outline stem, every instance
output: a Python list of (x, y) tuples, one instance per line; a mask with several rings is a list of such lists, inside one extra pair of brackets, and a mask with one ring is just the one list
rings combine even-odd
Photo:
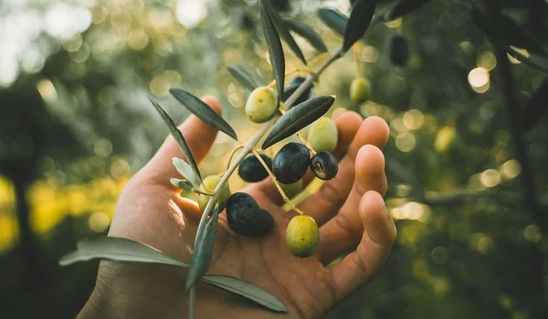
[(276, 177), (261, 157), (258, 151), (254, 149), (253, 148), (252, 152), (263, 166), (269, 175), (272, 181), (278, 190), (284, 201), (286, 203), (293, 209), (297, 212), (302, 215), (305, 213), (301, 211), (301, 210), (297, 208), (295, 204), (289, 199), (285, 193), (285, 192), (279, 184)]
[(195, 317), (195, 309), (196, 291), (196, 287), (194, 286), (190, 288), (189, 297), (189, 319), (194, 319)]

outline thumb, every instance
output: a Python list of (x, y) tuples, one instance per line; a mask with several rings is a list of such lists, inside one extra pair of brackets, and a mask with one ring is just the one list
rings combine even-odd
[[(173, 157), (184, 158), (183, 153), (179, 145), (173, 137), (169, 135), (152, 158), (138, 174), (144, 174), (158, 182), (158, 184), (169, 184), (169, 178), (180, 176), (171, 162)], [(198, 163), (205, 157), (214, 141), (218, 130), (210, 126), (201, 121), (197, 116), (191, 115), (178, 127), (185, 139), (195, 160)], [(205, 96), (202, 100), (212, 108), (218, 114), (222, 113), (221, 107), (217, 99), (211, 96)]]

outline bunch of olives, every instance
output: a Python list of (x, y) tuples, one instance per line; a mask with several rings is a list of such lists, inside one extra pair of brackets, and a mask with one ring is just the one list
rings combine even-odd
[[(332, 153), (336, 148), (338, 141), (338, 132), (334, 121), (327, 117), (322, 117), (313, 122), (309, 127), (307, 140), (299, 142), (288, 142), (278, 150), (273, 158), (257, 150), (245, 157), (238, 166), (238, 174), (244, 182), (257, 183), (271, 176), (273, 180), (286, 195), (293, 196), (300, 192), (303, 186), (303, 178), (309, 169), (317, 177), (323, 180), (329, 180), (335, 177), (338, 171), (338, 162)], [(226, 183), (221, 190), (218, 203), (220, 209), (226, 208), (228, 225), (237, 235), (257, 237), (268, 235), (274, 227), (274, 218), (269, 212), (261, 208), (253, 197), (247, 193), (237, 192), (231, 194)], [(290, 252), (294, 255), (302, 258), (312, 255), (317, 249), (319, 242), (319, 231), (318, 226), (312, 217), (305, 215), (298, 215), (290, 220), (286, 230), (286, 243)], [(253, 90), (250, 94), (245, 105), (245, 113), (248, 119), (255, 123), (263, 123), (269, 120), (278, 112), (280, 100), (275, 91), (268, 86), (260, 86)], [(199, 197), (198, 201), (200, 209), (204, 211), (209, 200), (221, 179), (217, 174), (205, 178), (199, 188)], [(302, 77), (295, 77), (289, 83), (282, 98), (284, 102), (306, 79)], [(310, 98), (310, 89), (306, 89), (294, 102), (298, 104)]]

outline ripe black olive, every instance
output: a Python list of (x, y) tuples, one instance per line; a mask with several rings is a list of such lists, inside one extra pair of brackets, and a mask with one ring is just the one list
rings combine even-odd
[(272, 163), (272, 170), (277, 179), (282, 183), (287, 184), (293, 183), (301, 179), (307, 171), (310, 161), (310, 154), (308, 148), (302, 144), (294, 142), (290, 142), (282, 147), (275, 156)]
[[(238, 168), (238, 173), (241, 178), (245, 181), (251, 183), (260, 181), (267, 177), (268, 173), (264, 167), (254, 155), (250, 155), (244, 159)], [(267, 165), (269, 169), (272, 169), (272, 162), (271, 158), (264, 154), (260, 154), (261, 158)]]
[(317, 177), (323, 180), (329, 180), (335, 177), (338, 171), (338, 163), (336, 159), (330, 152), (322, 151), (313, 156), (310, 163), (310, 167), (311, 169)]
[[(288, 84), (288, 85), (284, 90), (283, 99), (284, 101), (288, 99), (297, 89), (305, 80), (305, 78), (303, 77), (298, 76), (293, 78), (292, 78)], [(311, 88), (307, 88), (295, 101), (292, 105), (297, 105), (309, 99), (310, 98), (310, 94)]]
[(267, 211), (260, 208), (254, 198), (249, 194), (241, 192), (236, 192), (230, 196), (226, 205), (227, 221), (232, 230), (238, 235), (258, 237), (263, 236), (270, 232), (274, 226), (273, 216)]
[(388, 47), (388, 55), (390, 60), (392, 64), (402, 67), (406, 65), (408, 61), (410, 56), (410, 52), (408, 42), (406, 38), (398, 35), (391, 38)]

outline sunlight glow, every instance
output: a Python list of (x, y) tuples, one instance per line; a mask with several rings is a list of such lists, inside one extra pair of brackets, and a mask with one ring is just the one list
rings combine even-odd
[(205, 1), (191, 0), (179, 0), (177, 4), (176, 11), (176, 16), (178, 21), (184, 26), (189, 29), (196, 27), (202, 19), (204, 19), (207, 15), (207, 9)]
[(407, 202), (392, 209), (391, 213), (394, 218), (399, 220), (404, 219), (413, 220), (417, 220), (424, 223), (428, 222), (430, 218), (431, 213), (430, 208), (426, 205), (416, 202)]
[(478, 93), (483, 93), (487, 91), (490, 87), (490, 77), (488, 69), (481, 67), (477, 67), (469, 72), (468, 77), (468, 81), (474, 91)]

